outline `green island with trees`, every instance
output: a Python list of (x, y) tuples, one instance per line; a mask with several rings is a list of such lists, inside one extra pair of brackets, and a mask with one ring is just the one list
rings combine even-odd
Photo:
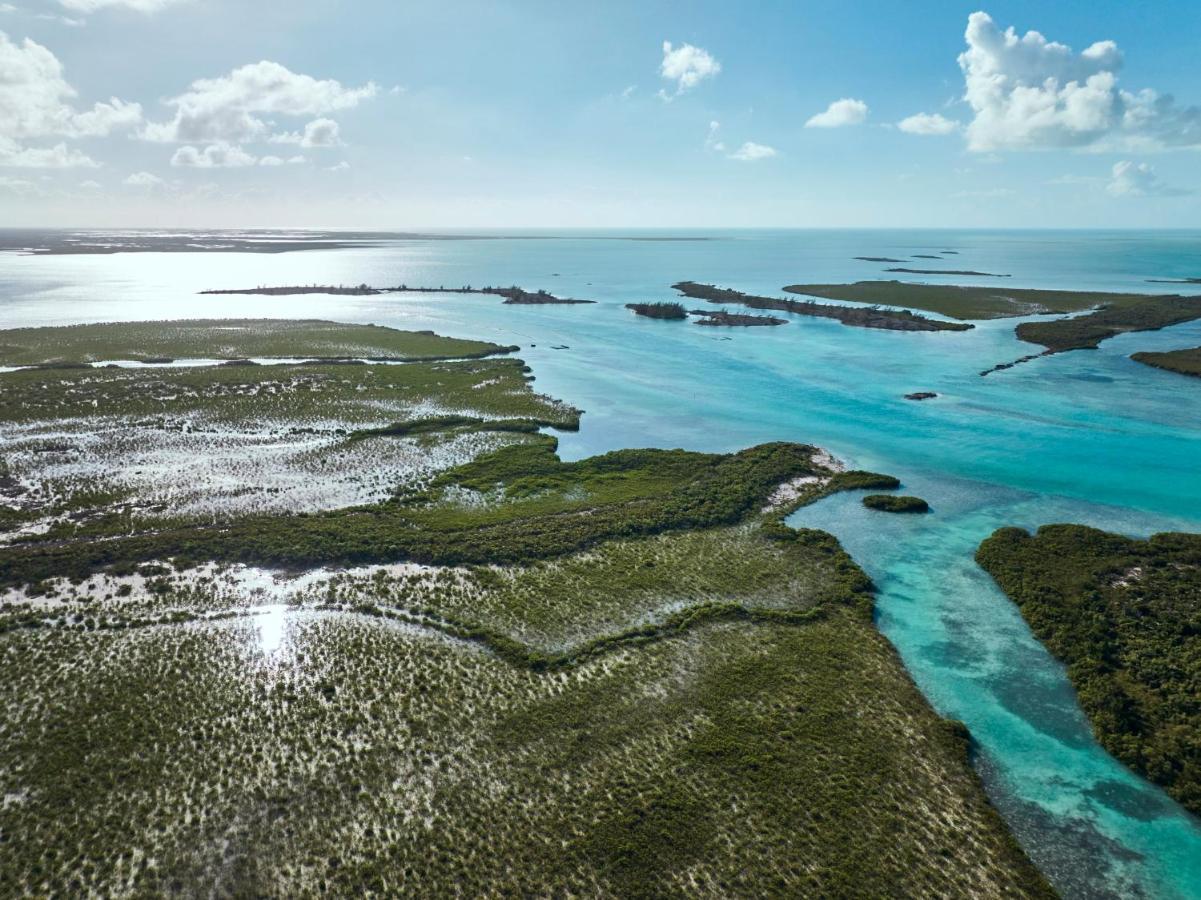
[(1201, 814), (1201, 586), (1201, 534), (1163, 533), (1142, 541), (1078, 525), (1048, 525), (1031, 534), (1015, 527), (998, 530), (979, 547), (977, 560), (1015, 602), (1034, 632), (1063, 663), (1099, 741), (1109, 752), (1164, 789), (1195, 814)]
[(894, 513), (923, 513), (931, 511), (928, 502), (922, 498), (911, 496), (880, 494), (866, 495), (862, 501), (864, 506), (870, 509)]
[[(727, 454), (630, 449), (565, 463), (543, 427), (578, 428), (581, 411), (534, 392), (520, 359), (489, 357), (374, 365), (296, 364), (153, 369), (30, 369), (0, 374), (0, 501), (26, 518), (0, 520), (0, 685), (9, 725), (0, 735), (0, 766), (6, 774), (0, 889), (3, 894), (228, 894), (281, 897), (322, 894), (801, 895), (1053, 897), (990, 804), (970, 763), (970, 734), (933, 712), (872, 620), (872, 583), (829, 533), (785, 526), (790, 511), (837, 490), (896, 489), (892, 476), (840, 471), (813, 446), (777, 442)], [(267, 468), (224, 470), (201, 451), (249, 435), (272, 450)], [(221, 509), (188, 505), (176, 488), (213, 468), (240, 486)], [(0, 338), (32, 360), (64, 355), (49, 330)], [(282, 358), (310, 357), (316, 344), (258, 322)], [(282, 467), (308, 488), (349, 470), (357, 478), (314, 500), (276, 479)], [(168, 502), (144, 502), (170, 467), (147, 472), (157, 454), (179, 459)], [(110, 345), (134, 346), (137, 325), (106, 335)], [(379, 343), (398, 348), (404, 335), (380, 329)], [(322, 333), (321, 342), (351, 344), (350, 333)], [(188, 352), (216, 359), (218, 344)]]
[(1130, 357), (1136, 361), (1157, 368), (1181, 374), (1197, 377), (1201, 377), (1201, 348), (1190, 348), (1170, 351), (1158, 352), (1136, 352)]

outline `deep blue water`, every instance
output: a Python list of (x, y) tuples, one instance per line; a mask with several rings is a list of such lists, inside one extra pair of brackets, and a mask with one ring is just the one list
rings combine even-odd
[[(1201, 293), (1201, 287), (1148, 284), (1146, 278), (1201, 277), (1201, 232), (768, 231), (712, 233), (709, 241), (617, 240), (632, 232), (495, 240), (394, 242), (377, 248), (285, 254), (152, 254), (0, 258), (0, 326), (211, 316), (309, 316), (375, 323), (520, 344), (541, 389), (587, 410), (580, 434), (562, 436), (562, 453), (571, 459), (622, 446), (662, 446), (725, 451), (768, 440), (799, 440), (823, 445), (853, 465), (893, 473), (935, 507), (930, 517), (892, 517), (863, 510), (857, 496), (839, 496), (799, 512), (793, 521), (834, 532), (879, 585), (878, 622), (938, 711), (966, 722), (980, 745), (978, 765), (993, 798), (1031, 855), (1066, 896), (1201, 897), (1201, 824), (1097, 747), (1060, 667), (1032, 637), (1015, 609), (972, 561), (977, 544), (999, 526), (1072, 521), (1137, 535), (1168, 529), (1201, 530), (1201, 381), (1134, 364), (1131, 351), (1201, 346), (1201, 322), (1109, 340), (1098, 350), (1058, 355), (982, 378), (978, 371), (1032, 351), (1013, 337), (1014, 319), (982, 323), (973, 332), (924, 334), (872, 331), (804, 317), (776, 329), (719, 329), (635, 318), (622, 303), (673, 298), (669, 284), (686, 278), (775, 295), (783, 284), (880, 278), (885, 265), (852, 260), (860, 255), (901, 257), (957, 249), (945, 262), (913, 259), (913, 265), (1011, 273), (996, 286)], [(199, 297), (201, 289), (308, 282), (429, 285), (509, 284), (601, 301), (593, 306), (506, 307), (491, 297), (388, 295), (373, 297)], [(939, 399), (916, 404), (901, 397), (918, 389), (938, 391)], [(973, 279), (925, 277), (953, 284)]]

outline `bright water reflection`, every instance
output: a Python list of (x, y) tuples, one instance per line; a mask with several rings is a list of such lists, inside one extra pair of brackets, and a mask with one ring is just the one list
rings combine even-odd
[[(851, 258), (959, 250), (954, 267), (1014, 274), (1005, 285), (1114, 290), (1164, 290), (1144, 279), (1201, 276), (1201, 234), (886, 232), (735, 232), (707, 242), (560, 240), (408, 242), (382, 249), (308, 252), (284, 255), (190, 254), (0, 259), (0, 326), (177, 317), (258, 316), (315, 317), (392, 325), (521, 345), (542, 390), (588, 410), (580, 434), (561, 436), (561, 453), (572, 458), (624, 446), (672, 446), (726, 451), (769, 439), (820, 443), (857, 466), (892, 472), (935, 507), (921, 519), (868, 513), (854, 497), (833, 498), (799, 514), (798, 521), (835, 532), (879, 585), (879, 623), (936, 709), (966, 722), (981, 745), (980, 767), (992, 795), (1026, 848), (1069, 896), (1201, 897), (1201, 828), (1161, 793), (1128, 773), (1095, 745), (1061, 669), (1030, 635), (1017, 612), (973, 562), (975, 548), (995, 527), (1075, 520), (1139, 535), (1170, 528), (1201, 530), (1201, 383), (1133, 363), (1130, 352), (1201, 345), (1201, 323), (1114, 339), (1095, 351), (1060, 355), (981, 379), (978, 371), (1030, 352), (1012, 334), (1013, 321), (990, 322), (964, 334), (903, 334), (849, 328), (830, 321), (795, 319), (779, 329), (728, 330), (635, 319), (621, 304), (671, 298), (670, 283), (691, 278), (774, 295), (783, 284), (882, 277), (878, 267)], [(197, 296), (202, 289), (310, 283), (512, 284), (601, 301), (593, 307), (506, 307), (490, 296), (252, 297)], [(919, 389), (939, 392), (939, 399), (916, 405), (901, 397)]]

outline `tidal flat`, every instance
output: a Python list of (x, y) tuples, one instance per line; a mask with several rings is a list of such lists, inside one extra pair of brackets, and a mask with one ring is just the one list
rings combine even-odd
[[(15, 536), (0, 551), (0, 693), (8, 725), (0, 735), (5, 791), (0, 869), (3, 893), (191, 894), (198, 891), (288, 897), (325, 893), (856, 894), (1051, 896), (1047, 885), (1013, 841), (969, 764), (970, 735), (933, 713), (872, 621), (872, 583), (828, 533), (784, 526), (783, 516), (831, 491), (898, 488), (893, 477), (844, 470), (811, 445), (774, 443), (725, 454), (633, 449), (565, 462), (539, 425), (573, 426), (581, 412), (533, 392), (521, 360), (491, 358), (376, 366), (296, 365), (159, 370), (32, 369), (0, 375), (8, 428), (56, 430), (72, 442), (109, 422), (146, 422), (141, 441), (173, 441), (180, 419), (238, 430), (270, 418), (305, 434), (319, 419), (339, 422), (329, 439), (388, 451), (414, 439), (431, 455), (455, 439), (483, 435), (503, 445), (460, 448), (470, 459), (416, 475), (384, 470), (388, 498), (312, 513), (227, 509), (218, 522), (115, 515), (107, 490), (74, 494), (69, 527)], [(29, 467), (65, 451), (48, 447), (5, 469), (6, 490), (37, 480)], [(135, 507), (145, 486), (135, 484), (121, 501)], [(305, 357), (298, 342), (280, 352)]]

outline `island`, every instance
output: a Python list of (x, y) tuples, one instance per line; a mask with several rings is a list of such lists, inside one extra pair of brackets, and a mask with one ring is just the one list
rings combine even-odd
[(900, 263), (905, 261), (897, 258), (886, 257), (856, 256), (854, 260), (879, 263)]
[[(792, 510), (836, 491), (897, 484), (891, 476), (846, 471), (812, 445), (775, 442), (724, 454), (633, 448), (565, 462), (547, 428), (577, 428), (581, 411), (533, 390), (528, 367), (494, 344), (489, 355), (463, 360), (454, 339), (332, 323), (291, 330), (276, 322), (238, 320), (226, 337), (219, 322), (108, 325), (63, 349), (61, 328), (0, 333), (0, 363), (31, 366), (1, 374), (0, 671), (9, 717), (0, 741), (7, 841), (0, 842), (0, 890), (6, 895), (448, 895), (798, 895), (1053, 897), (1051, 889), (1014, 842), (972, 770), (967, 729), (935, 715), (872, 620), (872, 583), (829, 533), (785, 525)], [(165, 355), (218, 360), (224, 350), (273, 349), (272, 365), (46, 369), (38, 363), (101, 356), (146, 342)], [(354, 347), (354, 355), (410, 357), (373, 365), (294, 362), (333, 346)]]
[(930, 399), (934, 399), (939, 396), (936, 392), (926, 391), (905, 394), (904, 399), (912, 401), (924, 401)]
[(1149, 295), (1078, 291), (997, 288), (980, 286), (940, 285), (918, 284), (893, 280), (863, 281), (846, 284), (794, 284), (783, 287), (785, 292), (841, 301), (896, 306), (933, 312), (960, 320), (977, 320), (1042, 314), (1079, 312), (1102, 306), (1136, 304), (1150, 299)]
[(926, 275), (945, 275), (962, 276), (1007, 278), (1012, 276), (1005, 274), (1000, 274), (968, 270), (950, 270), (922, 269), (895, 267), (885, 270), (890, 273), (900, 273)]
[(893, 513), (924, 513), (929, 512), (930, 508), (926, 500), (913, 496), (877, 494), (865, 496), (862, 501), (864, 506), (870, 509)]
[(1201, 377), (1201, 347), (1161, 352), (1137, 352), (1131, 355), (1131, 359), (1149, 366), (1189, 376)]
[(976, 559), (1018, 606), (1034, 633), (1063, 664), (1101, 745), (1132, 768), (1159, 785), (1193, 813), (1201, 816), (1201, 704), (1196, 687), (1201, 679), (1201, 534), (1158, 534), (1145, 541), (1075, 525), (1047, 525), (1032, 534), (1017, 528), (1000, 529), (980, 546)]
[(677, 320), (683, 320), (687, 318), (688, 313), (682, 304), (675, 302), (656, 302), (652, 303), (636, 303), (626, 304), (626, 308), (641, 316), (658, 319)]
[(846, 325), (900, 331), (962, 331), (975, 327), (970, 324), (929, 319), (905, 310), (898, 311), (875, 308), (854, 307), (751, 295), (739, 291), (684, 280), (672, 286), (689, 298), (705, 300), (712, 303), (738, 304), (752, 308), (775, 310), (793, 314), (835, 319)]
[(1024, 322), (1017, 327), (1016, 334), (1021, 340), (1045, 346), (1049, 352), (1055, 353), (1080, 349), (1095, 349), (1101, 342), (1120, 334), (1139, 331), (1157, 330), (1201, 318), (1201, 297), (1173, 295), (1144, 297), (1138, 300), (1106, 306), (1086, 315), (1045, 322)]
[(787, 320), (769, 316), (760, 316), (731, 313), (725, 310), (690, 310), (691, 314), (698, 317), (696, 324), (703, 326), (756, 327), (765, 326), (773, 327), (787, 324)]
[(432, 287), (412, 287), (405, 285), (390, 287), (373, 287), (364, 283), (355, 287), (335, 286), (292, 286), (260, 287), (245, 289), (214, 289), (202, 291), (201, 295), (255, 295), (278, 296), (313, 294), (348, 295), (362, 296), (389, 293), (429, 293), (486, 294), (503, 297), (506, 304), (530, 305), (567, 305), (592, 304), (597, 301), (559, 297), (541, 289), (531, 292), (517, 286), (475, 288), (468, 286), (449, 288), (444, 286)]

